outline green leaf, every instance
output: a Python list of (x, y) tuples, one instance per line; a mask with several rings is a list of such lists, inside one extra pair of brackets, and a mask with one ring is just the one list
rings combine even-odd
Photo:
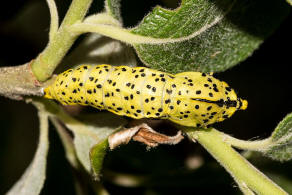
[(271, 145), (263, 154), (275, 160), (284, 161), (286, 161), (292, 159), (292, 113), (290, 113), (280, 122), (274, 131), (271, 136)]
[(6, 195), (36, 195), (40, 194), (42, 188), (44, 184), (46, 176), (46, 171), (47, 157), (49, 145), (48, 136), (48, 117), (47, 113), (43, 112), (39, 112), (40, 126), (40, 130), (39, 143), (34, 157), (31, 163), (22, 176), (14, 185), (9, 191)]
[[(66, 69), (71, 68), (78, 65), (83, 64), (97, 65), (106, 63), (112, 65), (121, 65), (136, 66), (137, 64), (135, 55), (133, 49), (127, 45), (116, 40), (108, 38), (109, 37), (104, 37), (98, 34), (90, 34), (83, 39), (79, 45), (75, 48), (73, 50), (62, 62), (59, 66), (60, 70), (57, 71), (62, 71)], [(70, 67), (67, 66), (70, 65)]]
[[(85, 118), (81, 119), (82, 123), (78, 121), (69, 121), (65, 122), (66, 126), (73, 132), (74, 136), (74, 143), (76, 151), (77, 156), (79, 160), (86, 170), (89, 172), (91, 171), (90, 154), (91, 149), (98, 144), (103, 143), (107, 138), (111, 134), (116, 131), (123, 126), (126, 122), (126, 120), (118, 116), (111, 113), (105, 112), (92, 115), (87, 115)], [(94, 158), (97, 158), (95, 155)], [(103, 158), (99, 158), (101, 160)]]
[[(260, 43), (277, 28), (284, 17), (288, 14), (289, 8), (283, 1), (267, 1), (263, 0), (251, 1), (229, 0), (222, 1), (220, 0), (213, 1), (205, 0), (183, 0), (180, 7), (174, 10), (169, 10), (159, 7), (155, 7), (151, 13), (145, 17), (141, 23), (130, 32), (149, 38), (149, 44), (142, 44), (136, 43), (134, 46), (141, 60), (148, 66), (158, 69), (174, 73), (184, 71), (195, 71), (214, 72), (223, 71), (239, 63), (251, 55), (253, 51), (259, 47)], [(151, 42), (153, 38), (164, 39), (164, 41), (159, 44)]]
[(120, 11), (120, 1), (122, 0), (105, 0), (105, 4), (106, 12), (110, 14), (112, 17), (121, 22), (122, 22), (122, 19)]
[(102, 167), (103, 160), (106, 153), (106, 151), (108, 147), (108, 143), (107, 139), (97, 144), (93, 147), (92, 148), (90, 152), (90, 157), (91, 167), (93, 172), (93, 176), (96, 178), (100, 177), (99, 176), (100, 171)]

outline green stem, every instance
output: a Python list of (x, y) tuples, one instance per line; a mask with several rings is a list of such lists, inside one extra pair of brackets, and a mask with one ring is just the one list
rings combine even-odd
[(272, 139), (271, 137), (267, 138), (262, 140), (248, 141), (237, 139), (228, 135), (224, 134), (223, 133), (222, 137), (226, 143), (227, 143), (233, 146), (234, 147), (246, 150), (259, 151), (263, 151), (272, 146), (270, 145), (273, 144)]
[(71, 47), (75, 40), (77, 39), (78, 35), (70, 32), (69, 30), (70, 26), (79, 21), (82, 21), (89, 7), (93, 0), (73, 0), (67, 13), (59, 30), (53, 38), (49, 43), (43, 52), (37, 57), (35, 61), (32, 62), (31, 66), (33, 72), (39, 81), (44, 81), (48, 79), (52, 74), (55, 69), (59, 63)]
[(184, 128), (188, 134), (192, 139), (196, 140), (205, 147), (214, 158), (227, 170), (236, 181), (243, 183), (247, 186), (246, 187), (258, 194), (278, 194), (276, 195), (288, 194), (276, 184), (258, 170), (245, 159), (238, 153), (228, 144), (223, 141), (222, 137), (222, 133), (214, 129), (202, 130), (204, 129), (196, 130), (188, 128)]

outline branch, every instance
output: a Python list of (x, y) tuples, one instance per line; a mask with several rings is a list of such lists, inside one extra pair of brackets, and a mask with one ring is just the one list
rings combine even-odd
[(67, 13), (57, 33), (53, 37), (53, 39), (49, 41), (49, 43), (45, 49), (36, 59), (32, 64), (32, 70), (35, 75), (39, 81), (45, 81), (50, 77), (57, 66), (71, 47), (78, 36), (78, 34), (67, 31), (70, 27), (70, 26), (79, 21), (82, 21), (84, 17), (88, 10), (88, 9), (92, 2), (92, 0), (73, 0)]
[(0, 68), (0, 95), (6, 96), (6, 97), (17, 100), (21, 100), (22, 96), (33, 95), (41, 96), (42, 94), (40, 86), (40, 84), (33, 75), (30, 68), (29, 63), (20, 66), (10, 67), (6, 67)]
[(257, 194), (278, 194), (276, 195), (288, 194), (276, 184), (271, 181), (271, 180), (258, 170), (245, 159), (238, 153), (228, 144), (223, 141), (222, 137), (222, 133), (214, 129), (210, 129), (206, 130), (202, 129), (196, 130), (192, 128), (182, 127), (193, 140), (197, 140), (207, 151), (227, 170), (236, 181), (241, 182), (241, 184), (244, 183), (245, 189), (249, 189), (253, 191)]

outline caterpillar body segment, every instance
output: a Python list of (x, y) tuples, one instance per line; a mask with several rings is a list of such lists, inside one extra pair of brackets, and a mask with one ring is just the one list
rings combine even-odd
[(74, 69), (70, 69), (58, 75), (54, 83), (44, 89), (44, 98), (55, 99), (65, 105), (88, 105), (103, 110), (107, 110), (116, 114), (128, 116), (136, 119), (145, 118), (157, 118), (168, 119), (183, 126), (201, 127), (205, 127), (216, 122), (219, 122), (231, 117), (236, 110), (244, 110), (247, 106), (247, 101), (238, 98), (234, 90), (229, 87), (227, 83), (220, 81), (208, 74), (197, 72), (185, 72), (174, 75), (143, 67), (137, 67), (133, 68), (126, 66), (121, 66), (99, 65), (95, 66), (83, 65)]

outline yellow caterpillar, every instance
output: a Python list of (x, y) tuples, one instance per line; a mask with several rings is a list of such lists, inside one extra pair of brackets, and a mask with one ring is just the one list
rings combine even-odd
[(135, 119), (146, 118), (156, 118), (167, 119), (181, 125), (196, 127), (205, 127), (216, 122), (219, 122), (232, 116), (236, 110), (243, 110), (247, 108), (247, 101), (238, 98), (234, 90), (229, 87), (228, 84), (215, 78), (208, 74), (197, 72), (185, 72), (174, 75), (143, 67), (137, 67), (101, 65), (93, 66), (83, 65), (74, 69), (70, 69), (58, 75), (53, 84), (44, 89), (44, 98), (55, 99), (65, 105), (88, 105), (100, 109), (104, 109), (119, 115), (124, 115)]

